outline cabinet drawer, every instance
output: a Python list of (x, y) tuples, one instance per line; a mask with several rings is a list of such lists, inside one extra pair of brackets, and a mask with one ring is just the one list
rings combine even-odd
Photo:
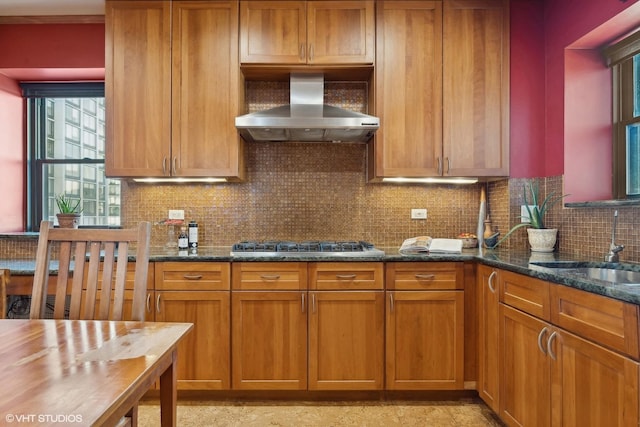
[(603, 296), (560, 285), (552, 285), (551, 290), (551, 299), (552, 303), (551, 318), (554, 324), (580, 336), (594, 341), (602, 345), (624, 353), (636, 359), (639, 359), (638, 330), (638, 306)]
[(316, 263), (314, 262), (309, 264), (309, 283), (310, 289), (319, 290), (367, 290), (384, 289), (384, 282), (383, 263), (371, 262), (322, 262)]
[(155, 266), (156, 290), (228, 290), (230, 287), (230, 263), (202, 262), (157, 262)]
[(464, 289), (464, 270), (463, 263), (455, 262), (394, 262), (386, 264), (386, 277), (387, 289), (406, 290), (439, 290), (460, 289)]
[(307, 264), (304, 262), (241, 262), (232, 264), (232, 290), (295, 290), (307, 288)]
[(548, 321), (550, 320), (550, 298), (549, 293), (550, 283), (527, 276), (507, 271), (501, 271), (499, 283), (500, 295), (500, 301), (515, 308), (519, 309), (529, 314)]

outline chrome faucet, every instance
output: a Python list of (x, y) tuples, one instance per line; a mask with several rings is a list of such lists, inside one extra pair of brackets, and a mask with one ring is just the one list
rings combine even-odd
[(612, 237), (610, 246), (609, 251), (605, 257), (605, 262), (619, 262), (619, 253), (624, 249), (624, 245), (617, 245), (615, 242), (616, 233), (616, 229), (618, 214), (618, 210), (614, 211), (614, 216), (612, 230)]

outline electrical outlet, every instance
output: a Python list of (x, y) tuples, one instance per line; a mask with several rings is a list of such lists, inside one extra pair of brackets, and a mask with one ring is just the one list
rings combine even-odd
[(427, 209), (411, 209), (411, 219), (427, 219)]
[(184, 220), (184, 210), (169, 210), (168, 219)]
[[(530, 223), (529, 213), (527, 209), (527, 205), (521, 205), (521, 223)], [(534, 205), (529, 205), (529, 209), (532, 209), (536, 206)]]

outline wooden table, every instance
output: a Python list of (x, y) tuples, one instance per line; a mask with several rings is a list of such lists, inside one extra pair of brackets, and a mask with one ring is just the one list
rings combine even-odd
[(47, 425), (114, 426), (140, 399), (147, 390), (160, 379), (161, 426), (175, 426), (177, 393), (176, 384), (176, 356), (178, 343), (193, 326), (193, 324), (149, 322), (52, 320), (10, 320), (0, 320), (0, 425)]

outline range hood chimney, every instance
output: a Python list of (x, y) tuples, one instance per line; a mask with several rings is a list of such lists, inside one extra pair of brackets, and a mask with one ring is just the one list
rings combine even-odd
[(379, 118), (324, 104), (324, 76), (320, 74), (312, 74), (296, 73), (290, 75), (290, 105), (282, 106), (237, 117), (234, 122), (240, 134), (246, 141), (338, 142), (368, 142), (379, 127)]

